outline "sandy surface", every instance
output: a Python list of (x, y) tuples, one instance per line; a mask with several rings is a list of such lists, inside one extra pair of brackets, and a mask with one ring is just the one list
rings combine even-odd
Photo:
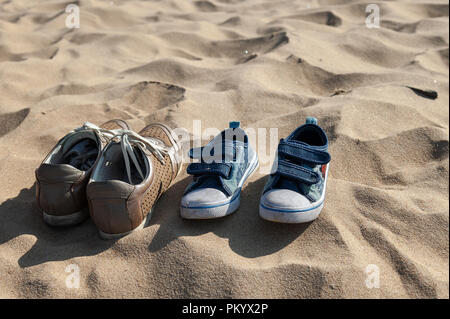
[[(0, 297), (187, 297), (350, 298), (449, 297), (449, 115), (447, 107), (449, 100), (448, 0), (386, 1), (317, 0), (313, 1), (174, 0), (160, 1), (78, 1), (81, 11), (81, 29), (65, 28), (67, 1), (0, 0)], [(213, 221), (184, 221), (179, 217), (178, 204), (189, 178), (184, 171), (157, 204), (150, 226), (116, 242), (100, 240), (91, 220), (70, 229), (54, 229), (44, 225), (34, 202), (34, 169), (61, 136), (88, 120), (98, 124), (113, 118), (126, 119), (137, 131), (154, 120), (192, 131), (194, 119), (201, 120), (203, 127), (225, 128), (230, 120), (240, 120), (246, 128), (278, 128), (282, 138), (303, 122), (306, 115), (316, 116), (330, 136), (332, 160), (326, 205), (317, 221), (304, 225), (283, 225), (262, 221), (258, 216), (259, 196), (267, 176), (259, 171), (253, 175), (243, 193), (241, 207), (233, 216)], [(381, 29), (370, 29), (365, 26), (366, 4), (375, 2), (381, 7)], [(67, 289), (65, 268), (72, 263), (80, 267), (80, 289)], [(377, 265), (380, 275), (380, 288), (368, 289), (365, 283), (368, 264)]]

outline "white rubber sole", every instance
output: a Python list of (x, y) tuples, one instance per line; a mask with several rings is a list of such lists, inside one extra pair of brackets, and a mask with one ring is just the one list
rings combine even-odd
[(240, 194), (242, 187), (246, 181), (256, 169), (259, 165), (258, 158), (255, 152), (255, 157), (252, 162), (252, 165), (249, 166), (244, 174), (244, 176), (238, 186), (238, 194), (229, 201), (225, 203), (217, 204), (212, 204), (207, 206), (197, 207), (189, 207), (181, 206), (180, 211), (181, 217), (185, 219), (210, 219), (223, 217), (231, 214), (239, 208), (240, 204)]
[(52, 226), (60, 227), (77, 225), (85, 220), (89, 217), (89, 212), (86, 210), (84, 210), (68, 215), (59, 216), (51, 215), (45, 212), (42, 212), (44, 222), (49, 225)]
[(103, 239), (105, 240), (118, 239), (130, 234), (131, 233), (142, 229), (146, 226), (147, 226), (151, 218), (152, 212), (153, 212), (153, 208), (152, 208), (140, 225), (133, 229), (129, 231), (122, 233), (116, 233), (114, 234), (110, 233), (106, 233), (100, 230), (98, 230), (99, 232), (99, 236)]
[(305, 223), (310, 222), (318, 218), (323, 207), (324, 203), (322, 202), (320, 205), (312, 209), (303, 211), (283, 211), (272, 209), (266, 207), (261, 204), (260, 206), (259, 213), (262, 218), (270, 221), (282, 223)]

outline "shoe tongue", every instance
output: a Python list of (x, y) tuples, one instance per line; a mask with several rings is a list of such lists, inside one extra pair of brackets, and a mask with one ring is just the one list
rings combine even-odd
[[(235, 142), (233, 139), (234, 134), (228, 130), (238, 129), (239, 125), (239, 122), (230, 122), (230, 128), (225, 130), (220, 136), (214, 144), (212, 144), (210, 149), (205, 152), (207, 154), (213, 154), (209, 157), (202, 154), (203, 158), (202, 160), (207, 163), (215, 162), (218, 163), (227, 162), (231, 162), (235, 160), (236, 156), (236, 151)], [(199, 177), (197, 188), (217, 188), (224, 192), (223, 185), (222, 181), (220, 176), (210, 176), (207, 175)]]
[(233, 121), (229, 123), (229, 128), (233, 129), (241, 127), (240, 126), (240, 122), (236, 121)]
[(317, 118), (313, 117), (307, 117), (305, 123), (308, 124), (313, 124), (318, 125), (318, 121)]
[[(202, 153), (202, 161), (209, 163), (213, 162), (220, 163), (224, 162), (228, 163), (236, 160), (236, 142), (240, 142), (244, 143), (244, 141), (246, 134), (240, 127), (240, 122), (229, 122), (229, 128), (225, 129), (220, 135), (215, 138), (216, 140), (210, 145), (209, 149), (204, 150), (206, 154), (213, 154), (209, 157)], [(226, 193), (220, 176), (210, 176), (206, 175), (204, 176), (200, 176), (196, 188), (217, 188)]]
[(223, 144), (222, 151), (224, 155), (224, 158), (225, 162), (233, 161), (235, 157), (236, 151), (233, 141), (227, 140), (225, 140)]
[(202, 160), (207, 163), (215, 162), (217, 163), (226, 162), (230, 162), (234, 160), (236, 153), (236, 149), (233, 140), (223, 139), (225, 140), (219, 140), (215, 143), (204, 149), (202, 156)]
[(236, 142), (239, 143), (245, 144), (246, 134), (244, 130), (240, 128), (240, 122), (229, 122), (229, 128), (223, 131), (221, 135), (221, 141), (218, 141), (218, 143), (222, 143), (222, 151), (225, 156), (226, 161), (234, 161), (236, 156)]

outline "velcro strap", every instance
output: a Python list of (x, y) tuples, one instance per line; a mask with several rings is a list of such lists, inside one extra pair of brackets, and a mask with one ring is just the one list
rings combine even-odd
[(228, 161), (233, 161), (235, 154), (235, 149), (234, 145), (232, 141), (226, 141), (221, 144), (212, 145), (208, 145), (201, 147), (193, 148), (189, 150), (188, 156), (192, 159), (200, 159), (205, 162), (209, 163), (210, 162), (218, 161), (219, 162), (223, 160)]
[(319, 174), (311, 170), (301, 166), (288, 162), (284, 160), (279, 160), (278, 163), (277, 173), (285, 177), (297, 180), (301, 182), (309, 185), (318, 183), (320, 180)]
[(291, 141), (282, 140), (278, 147), (278, 153), (303, 160), (303, 161), (317, 165), (322, 165), (330, 163), (331, 157), (328, 152), (314, 149), (305, 144)]
[(187, 173), (191, 175), (217, 175), (222, 177), (226, 179), (228, 179), (230, 175), (231, 169), (232, 168), (231, 164), (223, 163), (191, 163), (187, 168)]

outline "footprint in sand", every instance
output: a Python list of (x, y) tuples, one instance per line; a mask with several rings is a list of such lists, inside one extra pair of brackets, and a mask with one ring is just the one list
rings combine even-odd
[(131, 86), (128, 93), (124, 97), (124, 102), (145, 111), (149, 111), (166, 107), (182, 101), (184, 98), (185, 89), (181, 87), (174, 85), (153, 81), (143, 81)]

